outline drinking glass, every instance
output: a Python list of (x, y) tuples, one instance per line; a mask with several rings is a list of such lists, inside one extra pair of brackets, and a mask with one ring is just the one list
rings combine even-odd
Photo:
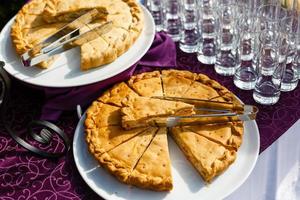
[(199, 40), (200, 35), (198, 27), (198, 19), (199, 19), (197, 9), (191, 10), (184, 9), (183, 11), (183, 15), (182, 30), (180, 42), (179, 46), (182, 51), (189, 53), (193, 53), (197, 51)]
[(273, 3), (271, 4), (264, 4), (261, 6), (260, 6), (258, 10), (261, 24), (261, 28), (262, 30), (266, 29), (273, 30), (278, 30), (279, 26), (279, 20), (284, 18), (287, 17), (288, 12), (287, 11), (286, 9), (281, 6), (278, 5), (278, 3)]
[(159, 0), (149, 0), (146, 2), (149, 9), (153, 17), (155, 24), (156, 31), (158, 32), (164, 29), (164, 23), (165, 19), (164, 12), (164, 6), (163, 1)]
[(298, 23), (297, 16), (292, 14), (291, 16), (282, 19), (280, 23), (280, 30), (284, 41), (288, 47), (287, 54), (286, 65), (287, 63), (286, 68), (284, 72), (283, 78), (281, 86), (281, 91), (285, 91), (285, 92), (294, 90), (297, 87), (298, 83), (298, 77), (297, 68), (293, 65), (295, 65), (295, 62), (293, 63), (295, 57), (297, 52), (297, 36), (300, 32), (298, 32)]
[(256, 22), (256, 18), (251, 13), (247, 13), (241, 17), (238, 21), (238, 26), (240, 30), (239, 49), (239, 66), (236, 68), (234, 76), (234, 82), (235, 86), (241, 89), (246, 90), (250, 90), (254, 89), (257, 78), (257, 75), (255, 63), (256, 52), (255, 49), (257, 49), (255, 42), (256, 42), (257, 33), (255, 28)]
[(258, 59), (257, 64), (257, 68), (258, 78), (256, 82), (253, 94), (253, 97), (256, 102), (265, 105), (272, 105), (278, 102), (280, 95), (280, 91), (281, 83), (286, 64), (287, 46), (284, 42), (281, 42), (281, 36), (277, 31), (273, 32), (269, 30), (265, 30), (260, 33), (259, 37), (260, 43), (260, 50), (257, 59)]
[[(296, 50), (297, 48), (296, 54), (292, 63), (293, 63), (293, 66), (297, 73), (298, 77), (299, 80), (300, 78), (300, 11), (298, 14), (297, 22), (298, 32), (296, 40)], [(298, 5), (299, 7), (297, 8), (300, 8), (300, 4)]]
[(176, 42), (180, 40), (180, 36), (182, 26), (181, 21), (181, 17), (182, 7), (181, 0), (165, 0), (166, 19), (165, 22), (165, 30), (170, 37)]
[(197, 52), (197, 57), (200, 62), (204, 64), (215, 64), (216, 56), (217, 35), (218, 21), (218, 15), (217, 11), (214, 7), (210, 6), (212, 1), (207, 0), (203, 0), (203, 4), (199, 6), (199, 22), (198, 24), (201, 35), (200, 34), (199, 46)]
[(193, 10), (197, 9), (198, 1), (196, 0), (183, 0), (183, 6), (185, 10)]
[(298, 79), (300, 79), (300, 49), (298, 49), (296, 54), (292, 63), (293, 67), (293, 68), (296, 72)]
[(221, 75), (227, 76), (234, 75), (235, 69), (238, 64), (238, 45), (239, 35), (237, 27), (237, 15), (238, 17), (237, 6), (234, 4), (226, 4), (221, 4), (219, 11), (219, 23), (217, 35), (217, 41), (216, 62), (214, 67), (216, 72)]

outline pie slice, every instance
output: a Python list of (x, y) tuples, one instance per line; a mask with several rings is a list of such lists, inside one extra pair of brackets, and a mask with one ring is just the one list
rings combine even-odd
[(235, 161), (236, 157), (236, 151), (227, 149), (224, 146), (214, 142), (204, 137), (199, 134), (192, 132), (187, 129), (183, 127), (176, 127), (172, 129), (171, 134), (177, 144), (183, 152), (187, 158), (196, 169), (205, 181), (208, 182), (212, 181), (212, 179), (223, 172)]
[(242, 142), (242, 132), (235, 131), (232, 123), (227, 123), (225, 124), (214, 124), (199, 126), (189, 126), (185, 127), (186, 129), (196, 133), (209, 139), (217, 143), (219, 143), (227, 147), (237, 150), (240, 146)]
[(118, 57), (128, 50), (129, 48), (133, 43), (133, 41), (129, 34), (128, 30), (125, 29), (121, 27), (113, 27), (110, 31), (102, 35), (102, 37), (110, 46), (115, 52), (115, 55)]
[(164, 128), (159, 129), (159, 130), (149, 146), (146, 151), (140, 159), (127, 181), (127, 183), (143, 188), (150, 189), (157, 191), (167, 191), (171, 190), (173, 186), (172, 182), (171, 169), (168, 146), (167, 135), (167, 130), (168, 129)]
[(193, 73), (188, 71), (170, 70), (163, 70), (162, 73), (162, 79), (164, 95), (166, 96), (175, 97), (182, 97), (182, 93), (183, 95), (189, 88), (192, 84), (196, 78), (197, 75)]
[(160, 72), (158, 71), (154, 71), (152, 72), (148, 72), (140, 74), (137, 75), (132, 77), (128, 82), (129, 86), (135, 90), (139, 95), (148, 97), (155, 96), (163, 96), (162, 83), (161, 84)]
[(122, 105), (122, 101), (127, 97), (136, 97), (139, 95), (133, 91), (126, 83), (122, 82), (120, 83), (115, 85), (110, 89), (105, 92), (104, 93), (101, 97), (98, 98), (98, 100), (104, 103), (114, 104), (115, 105), (121, 107)]
[(86, 128), (104, 127), (112, 125), (120, 125), (121, 123), (121, 109), (118, 107), (103, 103), (95, 101), (92, 104), (88, 109), (86, 113), (86, 117), (85, 124)]
[[(132, 39), (130, 34), (125, 28), (117, 26), (115, 22), (113, 22), (114, 26), (110, 31), (87, 43), (85, 43), (80, 47), (81, 53), (81, 70), (87, 70), (106, 64), (113, 62), (116, 58), (125, 52), (131, 45), (134, 41)], [(81, 29), (81, 32), (85, 32), (91, 29), (101, 25), (107, 22), (107, 19), (102, 18), (97, 20), (88, 26)]]
[(203, 74), (198, 74), (196, 78), (196, 80), (191, 86), (183, 95), (185, 97), (202, 99), (218, 101), (232, 101), (232, 93), (227, 89), (221, 85), (217, 82), (211, 79), (207, 76)]
[(106, 127), (102, 127), (100, 128), (96, 127), (88, 129), (86, 129), (86, 139), (88, 146), (89, 150), (93, 155), (97, 157), (101, 156), (105, 152), (109, 151), (119, 145), (134, 137), (144, 131), (147, 128), (140, 128), (128, 130), (124, 130), (122, 127), (118, 126), (108, 126)]
[(103, 167), (104, 167), (112, 174), (118, 178), (121, 182), (126, 182), (139, 160), (142, 156), (151, 142), (157, 131), (157, 128), (150, 128), (133, 138), (125, 142), (113, 149), (103, 154), (99, 157), (99, 161)]
[(155, 117), (160, 117), (170, 115), (189, 115), (194, 114), (194, 109), (193, 111), (194, 106), (189, 104), (177, 101), (171, 101), (152, 98), (144, 97), (128, 97), (122, 102), (124, 106), (121, 110), (122, 114), (122, 124), (123, 128), (127, 129), (139, 127), (143, 127), (147, 126), (147, 119)]
[(80, 62), (81, 62), (80, 66), (81, 70), (85, 71), (94, 68), (98, 67), (102, 65), (108, 64), (112, 62), (117, 58), (117, 54), (116, 54), (114, 49), (110, 46), (108, 42), (103, 39), (102, 37), (98, 37), (98, 38), (87, 43), (85, 43), (80, 47), (81, 55)]
[(68, 22), (73, 20), (92, 9), (97, 9), (101, 15), (98, 17), (103, 17), (108, 15), (122, 13), (130, 12), (130, 8), (126, 2), (122, 0), (100, 0), (102, 1), (96, 0), (47, 0), (45, 8), (43, 14), (44, 20), (50, 23), (59, 21)]

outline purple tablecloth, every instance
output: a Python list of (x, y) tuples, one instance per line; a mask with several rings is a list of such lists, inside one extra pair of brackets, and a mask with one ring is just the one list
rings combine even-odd
[[(0, 122), (0, 199), (47, 199), (51, 200), (58, 199), (101, 199), (88, 187), (80, 176), (75, 166), (73, 155), (70, 151), (67, 156), (58, 160), (51, 160), (41, 159), (33, 156), (17, 145), (8, 135)], [(295, 91), (287, 93), (283, 93), (279, 102), (274, 106), (258, 106), (260, 110), (257, 120), (260, 129), (261, 147), (261, 152), (270, 145), (293, 124), (296, 120), (300, 118), (300, 88), (298, 87)], [(42, 91), (33, 89), (14, 81), (13, 86), (12, 97), (9, 110), (10, 110), (9, 119), (14, 119), (14, 129), (23, 130), (24, 126), (33, 118), (38, 118), (45, 99)], [(231, 90), (247, 104), (254, 104), (251, 91), (242, 91), (233, 86), (232, 77), (222, 77), (215, 74), (213, 67), (201, 65), (193, 54), (186, 54), (177, 49), (177, 69), (188, 69), (192, 71), (204, 73), (223, 84)], [(75, 111), (71, 111), (63, 114), (57, 124), (72, 138), (77, 121)]]

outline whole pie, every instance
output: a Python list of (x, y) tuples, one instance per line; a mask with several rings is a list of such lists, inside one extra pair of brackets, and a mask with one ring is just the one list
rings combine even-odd
[[(100, 66), (112, 62), (130, 48), (140, 34), (143, 28), (143, 13), (138, 3), (134, 0), (87, 0), (83, 1), (73, 0), (32, 0), (23, 7), (16, 16), (14, 23), (11, 29), (11, 35), (13, 46), (15, 47), (17, 54), (21, 55), (41, 42), (47, 37), (55, 33), (68, 23), (90, 10), (97, 9), (99, 13), (96, 20), (79, 30), (84, 32), (90, 29), (101, 25), (110, 20), (113, 24), (113, 28), (108, 32), (91, 41), (80, 46), (81, 56), (81, 69), (86, 70)], [(55, 59), (55, 56), (49, 60), (38, 64), (37, 66), (43, 68), (48, 68)]]
[(243, 122), (214, 123), (210, 124), (167, 128), (163, 127), (153, 127), (146, 123), (148, 119), (172, 114), (181, 115), (190, 115), (195, 113), (205, 113), (205, 111), (197, 111), (193, 105), (179, 101), (163, 100), (156, 97), (161, 96), (185, 97), (228, 102), (237, 102), (235, 96), (228, 90), (217, 82), (202, 74), (198, 74), (187, 71), (171, 70), (163, 70), (138, 74), (126, 82), (118, 83), (103, 93), (90, 107), (87, 111), (85, 123), (86, 140), (91, 153), (107, 171), (124, 183), (142, 188), (158, 191), (170, 191), (173, 187), (171, 165), (169, 154), (167, 133), (171, 136), (187, 158), (199, 173), (205, 182), (211, 182), (217, 176), (222, 173), (235, 161), (238, 150), (242, 143), (243, 133)]

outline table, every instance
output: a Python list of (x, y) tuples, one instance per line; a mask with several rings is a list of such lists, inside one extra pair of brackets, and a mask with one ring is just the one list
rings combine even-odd
[[(287, 93), (283, 93), (279, 102), (274, 106), (259, 106), (262, 112), (258, 116), (258, 123), (261, 134), (261, 154), (257, 165), (253, 173), (243, 186), (228, 198), (228, 200), (242, 199), (275, 199), (281, 195), (284, 190), (285, 199), (299, 199), (299, 148), (296, 143), (299, 141), (299, 134), (300, 128), (299, 121), (286, 134), (270, 147), (269, 146), (291, 127), (300, 117), (300, 86), (295, 91)], [(71, 199), (101, 199), (88, 187), (80, 176), (75, 166), (73, 155), (70, 151), (66, 157), (56, 160), (41, 159), (33, 156), (14, 142), (5, 131), (1, 121), (0, 123), (0, 199)], [(13, 85), (12, 98), (9, 105), (9, 120), (14, 121), (14, 128), (24, 134), (24, 127), (33, 119), (39, 118), (40, 111), (45, 99), (42, 90), (34, 89), (14, 80)], [(232, 78), (219, 76), (213, 70), (213, 66), (204, 66), (197, 61), (195, 54), (187, 54), (180, 51), (177, 46), (177, 57), (178, 69), (185, 69), (206, 74), (215, 79), (231, 90), (243, 101), (248, 104), (255, 104), (252, 98), (252, 93), (248, 91), (243, 91), (236, 88), (232, 82)], [(74, 110), (63, 115), (57, 123), (68, 135), (71, 139), (77, 123), (77, 116)], [(281, 181), (285, 174), (289, 174), (288, 178)], [(296, 164), (290, 165), (293, 160)], [(288, 189), (294, 190), (290, 193)], [(284, 162), (278, 162), (284, 159)], [(263, 152), (268, 147), (270, 148)]]
[(250, 176), (243, 185), (225, 200), (238, 200), (242, 198), (245, 200), (283, 200), (295, 200), (300, 199), (300, 147), (299, 143), (300, 139), (300, 120), (298, 120), (289, 130), (259, 156), (258, 161), (253, 171)]
[[(51, 160), (41, 159), (33, 156), (20, 147), (7, 135), (0, 121), (0, 197), (5, 197), (13, 199), (30, 199), (34, 197), (41, 199), (48, 197), (52, 199), (100, 199), (85, 183), (80, 176), (75, 166), (73, 155), (70, 151), (67, 156), (58, 160)], [(270, 107), (264, 106), (260, 106), (260, 110), (268, 112), (262, 112), (258, 117), (259, 126), (261, 134), (261, 141), (267, 140), (261, 144), (261, 152), (268, 147), (269, 141), (275, 141), (279, 135), (271, 134), (281, 130), (282, 134), (300, 118), (300, 105), (300, 86), (295, 91), (288, 93), (283, 93), (282, 98), (277, 105)], [(45, 99), (42, 90), (34, 89), (14, 80), (13, 85), (12, 98), (9, 106), (10, 114), (7, 118), (14, 119), (14, 128), (21, 131), (31, 119), (35, 119), (39, 117), (39, 112)], [(250, 92), (239, 90), (233, 86), (231, 77), (222, 77), (215, 74), (211, 66), (204, 66), (199, 63), (194, 54), (188, 54), (182, 53), (177, 47), (177, 60), (179, 69), (189, 69), (207, 74), (216, 79), (230, 89), (236, 94), (245, 102), (250, 104), (254, 103)], [(75, 112), (69, 112), (64, 114), (57, 123), (71, 138), (77, 123), (77, 117)], [(233, 199), (239, 197), (233, 196)], [(274, 124), (276, 128), (272, 128)], [(271, 179), (268, 183), (272, 182)]]

